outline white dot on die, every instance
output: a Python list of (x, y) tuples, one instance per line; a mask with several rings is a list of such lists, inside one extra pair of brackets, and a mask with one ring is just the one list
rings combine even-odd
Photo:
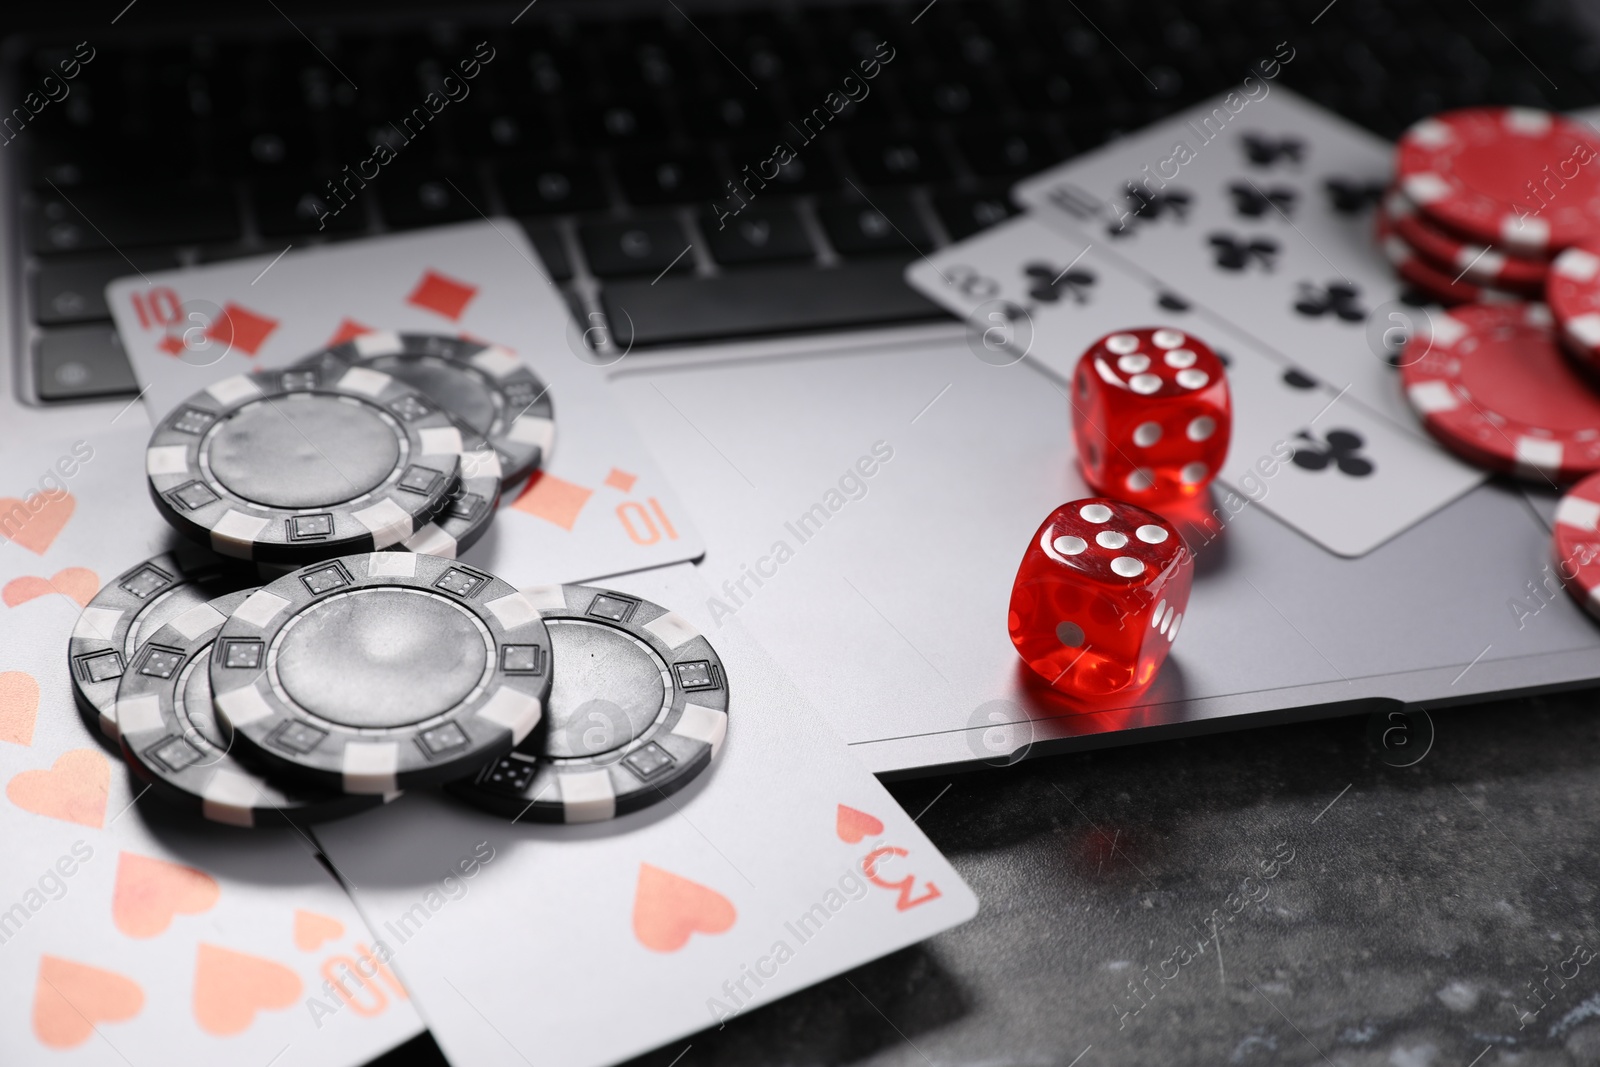
[(1136, 353), (1119, 357), (1117, 363), (1118, 369), (1125, 373), (1132, 374), (1138, 373), (1148, 370), (1151, 361), (1148, 356)]
[(1180, 348), (1169, 351), (1163, 356), (1163, 361), (1167, 366), (1175, 368), (1185, 368), (1193, 366), (1197, 359), (1196, 353), (1189, 349)]
[(1134, 334), (1120, 333), (1109, 336), (1105, 342), (1106, 348), (1114, 354), (1126, 354), (1136, 351), (1139, 346), (1139, 339)]
[(1059, 553), (1066, 556), (1078, 555), (1087, 548), (1087, 541), (1077, 536), (1063, 535), (1054, 539), (1051, 546)]
[(1215, 432), (1216, 426), (1215, 420), (1208, 416), (1199, 416), (1190, 421), (1186, 429), (1186, 434), (1189, 439), (1197, 442), (1206, 440)]
[(1184, 334), (1176, 330), (1165, 328), (1154, 331), (1151, 339), (1155, 345), (1164, 349), (1172, 349), (1184, 344), (1186, 339)]
[(1119, 531), (1105, 530), (1096, 535), (1096, 543), (1103, 548), (1112, 549), (1121, 549), (1127, 542), (1127, 536)]
[(1185, 484), (1193, 485), (1204, 481), (1208, 474), (1208, 468), (1204, 463), (1194, 462), (1185, 465), (1180, 471), (1180, 479)]
[(1203, 387), (1210, 381), (1209, 376), (1205, 371), (1192, 367), (1179, 371), (1175, 376), (1177, 383), (1181, 386), (1188, 389), (1198, 389)]
[(1159, 423), (1152, 421), (1146, 421), (1135, 428), (1133, 435), (1133, 442), (1140, 447), (1148, 447), (1156, 443), (1162, 437), (1162, 429)]
[(1179, 627), (1183, 619), (1183, 615), (1179, 614), (1170, 627), (1167, 632), (1167, 637), (1170, 643), (1175, 640)]
[(1082, 645), (1085, 638), (1085, 634), (1081, 627), (1070, 621), (1063, 621), (1057, 625), (1055, 632), (1059, 641), (1066, 647), (1078, 647)]
[(1137, 528), (1136, 535), (1140, 541), (1150, 544), (1161, 544), (1169, 537), (1167, 531), (1161, 527), (1153, 524), (1145, 524)]
[(1128, 474), (1125, 480), (1125, 484), (1130, 491), (1141, 492), (1150, 488), (1154, 483), (1153, 473), (1147, 468), (1137, 468)]
[(1145, 566), (1143, 562), (1131, 556), (1117, 556), (1110, 564), (1112, 571), (1118, 575), (1127, 578), (1134, 578), (1145, 571)]
[(1174, 608), (1168, 607), (1165, 612), (1160, 616), (1157, 628), (1159, 632), (1164, 634), (1172, 621), (1174, 614)]
[(1167, 602), (1163, 599), (1158, 603), (1152, 616), (1151, 623), (1153, 628), (1159, 627), (1160, 621)]
[(1091, 504), (1081, 507), (1079, 514), (1084, 520), (1093, 523), (1102, 523), (1108, 521), (1112, 516), (1112, 512), (1107, 506), (1099, 504)]
[(1152, 394), (1161, 388), (1162, 382), (1158, 376), (1146, 373), (1136, 375), (1130, 379), (1129, 386), (1133, 391), (1142, 395)]

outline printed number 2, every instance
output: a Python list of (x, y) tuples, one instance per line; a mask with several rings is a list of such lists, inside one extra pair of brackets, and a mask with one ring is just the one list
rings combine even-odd
[(862, 860), (862, 869), (869, 881), (881, 888), (899, 890), (899, 898), (896, 904), (897, 910), (904, 911), (918, 905), (938, 898), (942, 894), (932, 882), (926, 882), (926, 891), (919, 896), (913, 895), (915, 876), (909, 875), (897, 881), (888, 881), (880, 878), (875, 870), (879, 859), (888, 856), (905, 856), (909, 853), (904, 849), (890, 846), (876, 848)]
[(617, 506), (616, 513), (633, 542), (642, 546), (654, 545), (664, 536), (669, 540), (678, 540), (678, 535), (657, 499), (648, 497), (649, 510), (636, 501), (627, 501)]

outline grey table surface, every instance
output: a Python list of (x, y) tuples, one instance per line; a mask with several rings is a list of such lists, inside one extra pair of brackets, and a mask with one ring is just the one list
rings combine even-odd
[(893, 785), (896, 796), (958, 867), (983, 902), (978, 917), (961, 927), (634, 1061), (635, 1065), (860, 1064), (906, 1065), (1301, 1064), (1482, 1067), (1600, 1063), (1600, 943), (1595, 900), (1600, 877), (1600, 693), (1571, 693), (1434, 712), (1430, 724), (1344, 719), (1026, 761), (1006, 768)]

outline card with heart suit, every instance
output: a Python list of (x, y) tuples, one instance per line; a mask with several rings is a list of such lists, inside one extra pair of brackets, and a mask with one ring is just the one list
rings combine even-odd
[(367, 1062), (422, 1030), (415, 1006), (392, 968), (378, 965), (373, 937), (344, 890), (316, 859), (312, 840), (286, 824), (249, 830), (214, 825), (161, 807), (86, 722), (73, 701), (66, 649), (81, 608), (105, 580), (174, 542), (148, 500), (143, 473), (143, 428), (38, 444), (9, 453), (0, 484), (0, 837), (7, 853), (0, 867), (0, 1061), (7, 1064), (288, 1063), (344, 1067)]
[(1107, 245), (1164, 283), (1179, 285), (1188, 296), (1279, 353), (1285, 353), (1321, 380), (1343, 389), (1407, 431), (1422, 434), (1395, 381), (1393, 341), (1417, 328), (1421, 310), (1400, 300), (1404, 288), (1374, 236), (1374, 211), (1393, 170), (1393, 146), (1272, 82), (1251, 78), (1246, 85), (1017, 184), (1014, 196), (1048, 223), (1094, 243)]
[(1232, 442), (1218, 479), (1242, 496), (1339, 556), (1362, 556), (1480, 483), (1485, 475), (1425, 440), (1406, 432), (1350, 394), (1264, 346), (1190, 298), (1127, 263), (1120, 247), (1050, 228), (1029, 214), (1007, 221), (907, 267), (908, 282), (969, 322), (969, 341), (981, 358), (999, 364), (1027, 357), (1047, 370), (1061, 391), (1064, 414), (1071, 409), (1067, 389), (1082, 351), (1103, 334), (1132, 327), (1166, 325), (1191, 333), (1216, 349), (1226, 365), (1233, 408)]
[(377, 329), (463, 336), (508, 347), (525, 360), (547, 387), (554, 406), (555, 438), (548, 466), (525, 486), (507, 492), (492, 530), (464, 558), (520, 585), (586, 579), (700, 557), (704, 543), (664, 476), (606, 388), (604, 368), (576, 353), (585, 352), (560, 293), (545, 280), (534, 252), (516, 222), (498, 219), (325, 246), (210, 266), (126, 277), (109, 284), (106, 293), (152, 420), (158, 420), (188, 395), (225, 377), (261, 368), (282, 367), (332, 343)]
[[(392, 953), (391, 964), (411, 989), (432, 1032), (453, 1063), (481, 1065), (588, 1065), (614, 1062), (737, 1017), (747, 1010), (947, 929), (974, 915), (977, 901), (958, 875), (735, 619), (714, 627), (706, 609), (708, 591), (689, 564), (625, 576), (604, 584), (671, 608), (711, 639), (726, 672), (730, 697), (728, 730), (718, 758), (691, 785), (651, 807), (609, 822), (537, 826), (488, 816), (440, 795), (408, 794), (382, 810), (318, 827), (315, 834), (346, 879), (363, 914)], [(443, 879), (462, 860), (477, 860), (475, 877)]]

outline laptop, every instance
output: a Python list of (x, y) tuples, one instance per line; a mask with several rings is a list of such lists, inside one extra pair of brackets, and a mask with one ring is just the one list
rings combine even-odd
[[(1211, 96), (1289, 33), (1300, 51), (1283, 83), (1385, 138), (1435, 109), (1494, 101), (1574, 110), (1600, 99), (1594, 34), (1577, 7), (1484, 2), (1480, 19), (1414, 0), (1382, 9), (1354, 0), (1306, 13), (1254, 2), (1142, 7), (1021, 0), (914, 0), (910, 3), (530, 3), (483, 9), (326, 3), (179, 18), (148, 0), (106, 20), (63, 16), (10, 37), (3, 56), (7, 100), (85, 42), (95, 53), (66, 96), (0, 121), (6, 226), (0, 293), (12, 368), (0, 384), (0, 443), (144, 417), (103, 297), (107, 282), (131, 273), (476, 218), (475, 202), (519, 221), (568, 300), (576, 328), (703, 529), (713, 614), (738, 617), (817, 701), (870, 769), (890, 777), (1009, 762), (1027, 755), (1342, 714), (1409, 714), (1495, 696), (1590, 684), (1600, 672), (1600, 629), (1559, 595), (1525, 628), (1508, 609), (1547, 559), (1551, 500), (1493, 479), (1362, 558), (1340, 559), (1255, 508), (1238, 514), (1224, 541), (1202, 553), (1184, 637), (1149, 691), (1119, 704), (1086, 710), (1041, 685), (1018, 660), (1005, 633), (1006, 600), (1028, 536), (1051, 509), (1083, 491), (1073, 468), (1066, 407), (1041, 367), (1000, 375), (972, 356), (963, 326), (905, 284), (906, 264), (1015, 215), (1009, 189), (1018, 181)], [(463, 42), (486, 39), (502, 54), (470, 99), (393, 164), (355, 211), (328, 212), (328, 181), (387, 137), (388, 99), (416, 95)], [(821, 128), (800, 125), (844, 72), (874, 58), (882, 72)], [(773, 144), (800, 139), (807, 149), (780, 160)]]

